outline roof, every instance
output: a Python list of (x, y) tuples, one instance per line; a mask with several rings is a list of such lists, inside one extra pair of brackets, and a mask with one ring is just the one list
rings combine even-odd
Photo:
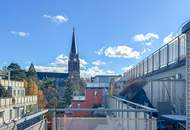
[(121, 77), (121, 75), (97, 75), (91, 78), (102, 77)]
[(58, 78), (67, 79), (68, 77), (68, 73), (64, 73), (50, 72), (37, 72), (38, 79), (41, 79), (39, 80), (46, 78)]

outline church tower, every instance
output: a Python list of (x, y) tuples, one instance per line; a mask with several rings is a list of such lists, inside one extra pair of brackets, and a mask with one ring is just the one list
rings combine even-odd
[(68, 68), (69, 78), (74, 79), (79, 79), (80, 77), (80, 63), (79, 56), (77, 48), (75, 35), (75, 31), (73, 28), (72, 41), (69, 57), (68, 64)]

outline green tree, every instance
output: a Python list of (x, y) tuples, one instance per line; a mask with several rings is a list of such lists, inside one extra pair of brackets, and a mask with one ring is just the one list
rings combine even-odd
[(21, 69), (21, 68), (18, 64), (14, 63), (11, 63), (7, 68), (7, 70), (11, 72), (11, 79), (14, 80), (21, 80), (19, 81), (26, 79), (26, 74), (25, 70)]
[(64, 92), (63, 105), (63, 107), (67, 108), (68, 107), (71, 105), (73, 93), (73, 85), (71, 81), (67, 80), (65, 81)]

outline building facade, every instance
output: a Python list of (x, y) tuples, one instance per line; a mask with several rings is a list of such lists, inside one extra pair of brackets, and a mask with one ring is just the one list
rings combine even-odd
[(1, 97), (0, 100), (0, 130), (11, 130), (9, 129), (18, 130), (26, 130), (24, 129), (30, 130), (30, 127), (32, 127), (36, 129), (39, 129), (39, 126), (37, 126), (34, 124), (41, 122), (42, 120), (45, 122), (42, 122), (43, 124), (42, 128), (46, 129), (45, 128), (46, 126), (44, 117), (43, 115), (48, 112), (46, 111), (39, 111), (38, 108), (37, 96), (25, 96), (25, 93), (24, 82), (20, 81), (16, 81), (0, 79), (0, 87), (4, 88), (8, 93), (9, 94), (5, 96), (7, 97)]

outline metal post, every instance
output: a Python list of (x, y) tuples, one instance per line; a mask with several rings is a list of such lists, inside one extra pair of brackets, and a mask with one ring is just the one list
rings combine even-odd
[(137, 128), (137, 112), (135, 112), (135, 130), (139, 130)]
[(190, 130), (190, 31), (187, 31), (186, 34), (186, 130)]
[(11, 71), (8, 71), (8, 87), (10, 87), (10, 81)]

